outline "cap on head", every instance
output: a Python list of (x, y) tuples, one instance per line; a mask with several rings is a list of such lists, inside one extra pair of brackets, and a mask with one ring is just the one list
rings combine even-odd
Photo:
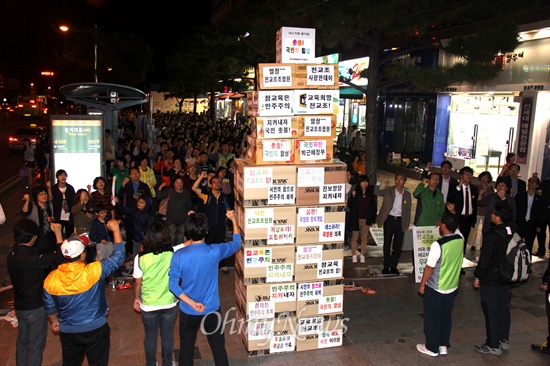
[(75, 258), (81, 255), (85, 249), (89, 242), (89, 239), (87, 235), (81, 235), (78, 237), (72, 237), (68, 238), (62, 243), (61, 248), (62, 255), (66, 258)]

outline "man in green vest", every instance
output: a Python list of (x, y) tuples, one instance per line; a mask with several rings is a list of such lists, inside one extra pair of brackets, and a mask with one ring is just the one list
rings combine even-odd
[(426, 344), (417, 344), (418, 352), (434, 357), (440, 355), (446, 355), (450, 346), (450, 336), (452, 324), (452, 310), (458, 290), (459, 280), (463, 259), (463, 250), (464, 240), (461, 235), (456, 233), (458, 226), (458, 216), (447, 212), (442, 217), (439, 227), (441, 238), (432, 243), (421, 281), (417, 292), (423, 297), (424, 313), (424, 332), (426, 340)]

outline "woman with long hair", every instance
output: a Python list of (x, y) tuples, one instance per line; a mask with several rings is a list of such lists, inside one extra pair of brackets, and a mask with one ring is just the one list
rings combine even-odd
[(71, 213), (74, 221), (74, 235), (79, 235), (83, 233), (89, 232), (94, 217), (90, 205), (90, 195), (86, 189), (79, 189), (75, 194), (71, 209)]
[(39, 227), (38, 237), (35, 243), (35, 247), (43, 253), (55, 252), (56, 238), (50, 224), (54, 221), (53, 212), (53, 206), (49, 199), (48, 188), (43, 186), (38, 186), (33, 189), (32, 202), (29, 194), (27, 192), (24, 196), (25, 201), (22, 208), (21, 214), (27, 217), (36, 223)]
[[(90, 195), (90, 202), (93, 207), (102, 206), (106, 207), (108, 211), (107, 222), (113, 218), (115, 218), (115, 212), (114, 207), (112, 203), (112, 194), (107, 186), (106, 179), (101, 176), (94, 178), (92, 186), (88, 185), (87, 187)], [(95, 191), (90, 191), (92, 187)]]
[(358, 239), (360, 239), (361, 249), (360, 262), (365, 264), (365, 256), (368, 237), (370, 226), (375, 223), (377, 211), (377, 201), (367, 175), (361, 175), (356, 185), (355, 190), (351, 191), (351, 196), (348, 200), (347, 204), (349, 209), (349, 222), (352, 233), (350, 247), (351, 245), (352, 262), (357, 264), (357, 247)]

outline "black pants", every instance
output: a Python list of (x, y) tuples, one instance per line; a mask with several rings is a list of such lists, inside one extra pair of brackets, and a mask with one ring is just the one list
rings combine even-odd
[(110, 328), (107, 323), (101, 327), (92, 331), (80, 333), (64, 333), (60, 332), (60, 339), (62, 347), (63, 366), (69, 366), (73, 365), (77, 366), (81, 366), (85, 355), (89, 365), (94, 365), (96, 366), (103, 365), (107, 366), (109, 362), (110, 338)]
[(190, 315), (185, 313), (180, 310), (179, 315), (180, 352), (179, 355), (179, 366), (193, 365), (195, 343), (199, 329), (205, 333), (213, 355), (214, 361), (216, 366), (224, 366), (229, 365), (225, 344), (223, 321), (223, 315), (219, 309), (215, 312), (204, 315)]
[(465, 255), (466, 252), (466, 248), (470, 232), (477, 219), (477, 215), (472, 215), (466, 216), (460, 215), (459, 218), (459, 230), (462, 235), (464, 239), (464, 246), (463, 251)]
[(72, 222), (68, 221), (59, 221), (59, 222), (61, 225), (61, 232), (63, 235), (64, 240), (72, 235), (73, 235), (74, 229), (74, 225)]
[(537, 254), (542, 257), (545, 255), (546, 251), (546, 232), (548, 225), (549, 227), (550, 215), (550, 210), (545, 210), (544, 212), (544, 216), (543, 223), (541, 229), (541, 231), (537, 233), (537, 235), (538, 249)]
[(485, 319), (486, 331), (486, 339), (485, 344), (492, 348), (499, 348), (500, 344), (499, 341), (509, 340), (510, 326), (511, 317), (509, 307), (510, 285), (494, 286), (486, 286), (481, 283), (480, 294), (481, 304)]
[[(529, 221), (525, 221), (518, 225), (518, 233), (524, 240), (531, 254), (533, 253), (533, 249), (534, 241), (537, 236), (536, 228), (537, 229), (536, 223), (533, 219)], [(544, 241), (542, 245), (544, 248)], [(540, 252), (540, 247), (539, 250)]]
[(384, 255), (383, 266), (384, 268), (397, 267), (401, 255), (404, 235), (402, 224), (401, 217), (388, 216), (384, 223), (384, 240), (383, 251)]

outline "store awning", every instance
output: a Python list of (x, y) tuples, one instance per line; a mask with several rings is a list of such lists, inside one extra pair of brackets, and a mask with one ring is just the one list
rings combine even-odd
[(340, 87), (339, 92), (340, 90), (340, 98), (343, 99), (363, 99), (364, 94), (360, 91), (352, 87)]

